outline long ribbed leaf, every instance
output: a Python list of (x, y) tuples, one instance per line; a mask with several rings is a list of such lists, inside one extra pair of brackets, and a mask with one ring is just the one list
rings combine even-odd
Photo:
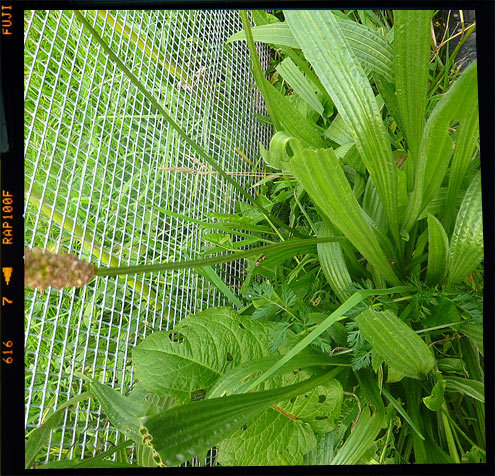
[[(349, 293), (344, 293), (344, 289), (348, 287), (352, 281), (347, 268), (342, 247), (337, 243), (335, 244), (321, 244), (317, 245), (318, 255), (321, 267), (330, 286), (341, 302), (349, 297)], [(324, 222), (318, 229), (318, 237), (332, 236), (330, 229)]]
[(433, 354), (423, 340), (405, 323), (390, 310), (378, 312), (370, 308), (357, 316), (355, 320), (364, 338), (372, 345), (373, 349), (383, 358), (386, 363), (404, 375), (412, 378), (423, 379), (433, 368), (435, 361)]
[(346, 441), (332, 461), (331, 465), (347, 465), (358, 464), (360, 460), (375, 440), (382, 427), (384, 420), (383, 415), (378, 413), (371, 415), (370, 407), (366, 406), (361, 413), (357, 424), (350, 436)]
[(279, 131), (284, 131), (303, 140), (306, 144), (316, 147), (325, 147), (325, 142), (316, 129), (294, 105), (276, 88), (266, 79), (262, 71), (260, 63), (255, 47), (252, 35), (252, 30), (249, 23), (246, 12), (241, 11), (241, 17), (246, 33), (246, 37), (253, 64), (253, 73), (255, 81), (265, 100), (269, 115), (271, 116), (275, 129)]
[(404, 220), (403, 227), (408, 233), (417, 218), (434, 197), (444, 178), (452, 150), (453, 144), (449, 134), (450, 123), (454, 120), (463, 120), (472, 114), (473, 105), (477, 103), (477, 69), (476, 62), (473, 62), (454, 83), (447, 93), (442, 97), (433, 110), (426, 125), (420, 146), (415, 173), (414, 188)]
[(337, 157), (332, 149), (304, 149), (295, 138), (291, 143), (294, 154), (289, 163), (289, 168), (293, 174), (302, 185), (314, 203), (346, 237), (386, 281), (393, 285), (399, 284), (399, 280), (392, 268), (381, 246), (378, 234), (367, 222), (349, 184)]
[(302, 99), (308, 103), (319, 115), (323, 114), (324, 109), (315, 92), (314, 88), (291, 59), (292, 58), (285, 58), (276, 68), (282, 77)]
[(232, 434), (244, 424), (261, 413), (272, 404), (280, 401), (289, 399), (312, 389), (329, 379), (329, 372), (296, 384), (271, 390), (203, 400), (171, 408), (155, 416), (142, 419), (143, 425), (140, 430), (143, 438), (143, 443), (151, 447), (154, 451), (154, 455), (159, 456), (164, 464), (168, 466), (175, 466), (200, 453), (207, 450)]
[[(393, 82), (393, 69), (392, 64), (393, 50), (392, 45), (388, 42), (384, 36), (368, 27), (352, 21), (337, 18), (342, 31), (358, 60), (361, 62), (362, 66), (376, 72), (391, 82)], [(299, 44), (292, 33), (287, 23), (276, 23), (272, 24), (257, 26), (252, 29), (254, 40), (275, 45), (296, 48), (300, 48)], [(246, 36), (244, 31), (240, 31), (229, 38), (228, 42), (245, 40)]]
[(447, 273), (448, 241), (448, 237), (440, 221), (432, 215), (428, 215), (428, 239), (429, 243), (428, 264), (426, 279), (428, 284), (433, 285), (441, 283), (445, 277)]
[(404, 130), (407, 139), (409, 151), (408, 159), (415, 163), (425, 123), (425, 114), (427, 102), (430, 44), (430, 23), (433, 12), (426, 10), (399, 10), (394, 12), (394, 71), (397, 101)]
[(467, 169), (477, 146), (479, 135), (479, 123), (478, 102), (476, 101), (472, 106), (471, 113), (459, 124), (458, 131), (458, 136), (450, 170), (450, 174), (447, 193), (445, 212), (443, 223), (447, 232), (450, 232), (455, 217), (456, 207), (456, 201)]
[(334, 17), (331, 11), (286, 11), (285, 16), (293, 34), (339, 111), (374, 182), (383, 204), (393, 236), (398, 241), (397, 182), (397, 168), (391, 152), (389, 139), (379, 111), (375, 97), (365, 73), (355, 56), (340, 28), (340, 24)]
[(458, 213), (449, 251), (449, 270), (448, 283), (451, 284), (461, 281), (468, 274), (476, 268), (483, 258), (483, 233), (482, 210), (481, 179), (480, 172), (473, 179), (466, 193)]

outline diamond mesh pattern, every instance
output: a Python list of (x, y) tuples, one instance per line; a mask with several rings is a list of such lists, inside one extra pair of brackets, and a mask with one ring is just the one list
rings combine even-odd
[[(149, 263), (190, 258), (201, 250), (203, 234), (196, 223), (169, 214), (173, 212), (205, 222), (210, 211), (231, 213), (239, 195), (217, 175), (181, 173), (162, 168), (185, 167), (201, 170), (211, 169), (199, 161), (143, 95), (105, 53), (72, 11), (25, 11), (25, 175), (26, 189), (25, 234), (26, 246), (73, 253), (97, 265)], [(132, 348), (152, 331), (171, 328), (184, 317), (207, 307), (230, 304), (214, 287), (194, 271), (147, 274), (136, 277), (97, 279), (83, 289), (47, 290), (43, 293), (25, 289), (26, 434), (41, 424), (49, 412), (87, 389), (85, 378), (107, 383), (125, 394), (133, 385), (133, 371), (130, 361)], [(237, 11), (116, 11), (82, 12), (117, 55), (196, 142), (206, 149), (229, 172), (245, 172), (250, 166), (233, 151), (236, 146), (250, 158), (256, 157), (259, 142), (268, 143), (270, 129), (255, 120), (256, 104), (245, 43), (234, 42), (225, 48), (226, 38), (242, 28)], [(118, 442), (119, 436), (93, 401), (84, 400), (64, 415), (38, 462), (69, 458), (84, 458), (106, 450)], [(242, 274), (242, 262), (217, 266), (215, 270), (234, 291)], [(268, 65), (268, 51), (260, 48), (262, 64)], [(237, 176), (238, 182), (249, 187), (251, 177)]]

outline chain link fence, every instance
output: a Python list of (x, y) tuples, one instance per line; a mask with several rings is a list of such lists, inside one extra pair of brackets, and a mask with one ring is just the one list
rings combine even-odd
[[(125, 265), (170, 261), (194, 257), (203, 247), (201, 222), (206, 224), (210, 212), (232, 213), (239, 195), (193, 153), (124, 72), (110, 58), (73, 11), (36, 11), (25, 12), (25, 246), (73, 253), (97, 265)], [(133, 371), (130, 361), (132, 348), (145, 336), (157, 330), (170, 329), (185, 316), (211, 306), (231, 304), (208, 279), (191, 270), (112, 278), (99, 278), (84, 288), (60, 291), (50, 288), (43, 293), (26, 289), (25, 306), (25, 416), (26, 436), (67, 400), (86, 391), (88, 379), (104, 382), (126, 394), (133, 385)], [(235, 42), (226, 47), (228, 37), (242, 28), (238, 11), (79, 11), (127, 67), (191, 137), (219, 161), (224, 170), (238, 174), (237, 180), (247, 188), (252, 182), (251, 167), (234, 149), (239, 148), (247, 157), (255, 158), (260, 141), (267, 145), (271, 128), (255, 119), (264, 107), (253, 89), (246, 44)], [(95, 401), (84, 400), (65, 414), (37, 459), (37, 463), (69, 458), (85, 458), (105, 451), (123, 439), (108, 422)], [(220, 277), (234, 292), (242, 277), (242, 263), (230, 263), (214, 268)], [(269, 65), (268, 49), (259, 49), (263, 66)]]

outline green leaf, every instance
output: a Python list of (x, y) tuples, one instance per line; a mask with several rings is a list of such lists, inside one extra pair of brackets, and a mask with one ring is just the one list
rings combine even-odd
[(351, 296), (319, 324), (307, 335), (301, 340), (275, 364), (254, 381), (250, 385), (245, 391), (249, 391), (271, 376), (287, 362), (300, 353), (319, 336), (338, 321), (345, 318), (345, 314), (363, 300), (370, 296), (381, 295), (391, 295), (395, 293), (409, 292), (414, 289), (410, 286), (400, 286), (396, 287), (383, 289), (364, 289), (357, 291)]
[(175, 398), (179, 404), (191, 401), (191, 393), (200, 390), (206, 392), (226, 371), (240, 363), (268, 355), (269, 335), (272, 328), (271, 324), (254, 321), (249, 317), (241, 316), (230, 308), (212, 308), (182, 320), (172, 331), (154, 333), (149, 336), (134, 349), (133, 357), (137, 378), (146, 389), (161, 395), (169, 395)]
[(482, 382), (465, 378), (452, 376), (446, 376), (444, 377), (446, 384), (445, 392), (450, 392), (461, 393), (474, 399), (484, 403), (485, 400), (484, 395), (484, 383)]
[(384, 415), (376, 411), (372, 416), (368, 405), (363, 408), (356, 426), (347, 440), (337, 453), (331, 463), (333, 465), (349, 465), (358, 464), (366, 451), (367, 451), (374, 441), (381, 429), (384, 421)]
[(360, 155), (372, 177), (383, 204), (393, 236), (398, 242), (397, 185), (397, 168), (391, 152), (389, 137), (382, 120), (376, 100), (366, 75), (351, 49), (337, 21), (331, 11), (291, 11), (285, 12), (286, 19), (293, 34), (337, 108), (345, 123)]
[(449, 245), (447, 235), (441, 223), (437, 218), (430, 214), (428, 216), (428, 239), (429, 243), (428, 264), (426, 279), (427, 283), (432, 286), (442, 283), (446, 276), (448, 268), (447, 267), (448, 249)]
[(435, 360), (431, 351), (421, 338), (406, 324), (392, 312), (388, 310), (380, 312), (368, 309), (357, 316), (355, 320), (363, 336), (383, 358), (387, 364), (408, 377), (422, 379), (432, 370)]
[(392, 405), (397, 411), (411, 427), (413, 429), (420, 439), (424, 440), (424, 437), (420, 431), (406, 411), (402, 407), (398, 401), (384, 388), (382, 388), (382, 392)]
[[(262, 466), (291, 464), (289, 465), (303, 464), (303, 456), (316, 446), (316, 440), (313, 432), (333, 428), (335, 420), (339, 417), (343, 396), (341, 384), (336, 379), (330, 379), (325, 384), (315, 387), (310, 391), (268, 409), (246, 426), (237, 431), (219, 445), (218, 450), (218, 460), (220, 464), (240, 466), (253, 465)], [(278, 384), (291, 383), (304, 377), (305, 372), (285, 375)], [(262, 447), (263, 451), (258, 450)]]
[(285, 58), (276, 68), (282, 77), (301, 98), (315, 111), (322, 116), (324, 109), (315, 92), (315, 89), (309, 81), (302, 73), (292, 60), (291, 58)]
[(399, 284), (399, 280), (392, 268), (382, 248), (378, 234), (368, 223), (343, 171), (338, 159), (332, 149), (304, 149), (295, 138), (290, 142), (293, 154), (288, 167), (301, 184), (315, 204), (325, 215), (348, 239), (386, 281), (392, 284)]
[(143, 438), (143, 443), (154, 449), (154, 455), (159, 455), (162, 463), (168, 466), (176, 466), (204, 451), (219, 443), (261, 413), (272, 404), (292, 398), (302, 393), (307, 392), (328, 380), (328, 373), (289, 386), (266, 391), (227, 396), (221, 398), (207, 399), (171, 408), (155, 416), (142, 419), (141, 434)]
[[(349, 297), (349, 293), (344, 292), (344, 289), (348, 288), (352, 281), (348, 271), (341, 245), (337, 243), (331, 243), (327, 244), (321, 244), (317, 245), (318, 255), (321, 267), (330, 286), (341, 302)], [(323, 222), (318, 229), (318, 237), (331, 236), (332, 234), (328, 226)]]
[(325, 136), (340, 145), (351, 144), (353, 143), (353, 138), (349, 135), (348, 130), (341, 116), (337, 115), (328, 128), (325, 132)]
[(417, 160), (417, 156), (425, 122), (428, 88), (430, 44), (431, 38), (431, 22), (432, 12), (427, 10), (396, 10), (394, 14), (394, 60), (393, 64), (398, 108), (400, 112), (401, 120), (408, 143), (409, 153), (408, 159), (412, 162), (412, 168)]
[(483, 234), (481, 180), (479, 171), (473, 179), (465, 195), (458, 213), (450, 245), (448, 266), (449, 268), (448, 283), (451, 284), (462, 281), (466, 276), (476, 268), (483, 258)]
[(316, 447), (316, 439), (310, 425), (300, 420), (292, 420), (276, 410), (269, 408), (250, 423), (246, 425), (221, 442), (218, 446), (218, 463), (224, 466), (269, 466), (302, 465), (304, 455)]
[[(218, 379), (208, 393), (206, 398), (215, 398), (223, 396), (227, 394), (243, 393), (246, 388), (252, 383), (248, 380), (254, 375), (260, 372), (264, 372), (280, 359), (280, 355), (271, 355), (258, 359), (251, 360), (238, 365), (226, 373)], [(324, 355), (302, 352), (277, 370), (277, 372), (273, 375), (277, 375), (312, 366), (350, 366), (346, 358), (332, 357)]]
[(172, 398), (167, 396), (160, 397), (144, 389), (141, 384), (137, 384), (130, 393), (129, 396), (125, 396), (108, 386), (98, 382), (91, 382), (91, 389), (93, 393), (102, 407), (105, 414), (115, 427), (126, 436), (137, 442), (142, 441), (139, 432), (140, 423), (139, 418), (161, 411), (169, 407), (174, 403)]
[(475, 345), (480, 353), (483, 353), (483, 326), (479, 324), (472, 321), (465, 322), (460, 328), (460, 332), (461, 332), (472, 340)]
[(312, 451), (305, 455), (304, 461), (306, 465), (314, 466), (321, 465), (330, 465), (334, 455), (335, 430), (324, 434), (316, 434), (316, 448)]
[(461, 121), (471, 115), (473, 104), (477, 104), (477, 69), (476, 62), (472, 62), (468, 67), (441, 98), (435, 106), (427, 121), (424, 131), (419, 150), (415, 173), (414, 188), (404, 220), (403, 228), (409, 232), (417, 218), (431, 201), (442, 183), (452, 151), (453, 143), (449, 133), (449, 127), (452, 121), (457, 120)]
[(472, 109), (460, 123), (458, 127), (458, 133), (451, 165), (445, 205), (443, 209), (444, 213), (444, 226), (447, 232), (450, 232), (455, 216), (457, 201), (463, 180), (478, 144), (479, 134), (479, 122), (478, 103), (477, 101), (472, 104)]
[(427, 397), (423, 397), (423, 401), (425, 405), (428, 409), (432, 411), (436, 411), (440, 410), (444, 401), (444, 395), (446, 384), (446, 382), (441, 378), (434, 386), (432, 390), (431, 395)]
[[(392, 62), (393, 52), (392, 45), (389, 44), (383, 35), (368, 27), (352, 21), (336, 18), (340, 26), (345, 37), (356, 56), (364, 67), (376, 72), (383, 76), (389, 81), (393, 82), (393, 75)], [(254, 41), (262, 42), (278, 46), (284, 46), (294, 48), (300, 48), (299, 44), (292, 33), (286, 22), (259, 26), (252, 28)], [(240, 31), (229, 38), (228, 42), (245, 40), (246, 36), (244, 31)]]

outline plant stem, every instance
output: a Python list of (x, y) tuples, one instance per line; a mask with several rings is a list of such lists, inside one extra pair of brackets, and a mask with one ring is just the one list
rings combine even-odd
[(456, 448), (455, 443), (449, 421), (448, 416), (447, 418), (448, 413), (448, 409), (445, 401), (444, 401), (441, 408), (441, 415), (444, 426), (444, 428), (450, 455), (453, 459), (455, 463), (460, 463), (460, 459)]
[(147, 265), (138, 265), (126, 267), (119, 267), (97, 268), (95, 276), (117, 276), (150, 272), (156, 272), (189, 268), (195, 268), (229, 262), (247, 257), (260, 255), (262, 254), (266, 255), (272, 251), (280, 251), (301, 248), (315, 245), (321, 243), (338, 242), (347, 240), (343, 237), (327, 237), (323, 238), (295, 239), (271, 245), (260, 246), (239, 252), (206, 258), (166, 263), (162, 263)]
[(160, 113), (163, 117), (177, 132), (182, 139), (202, 158), (207, 162), (229, 183), (246, 199), (254, 205), (259, 211), (268, 216), (280, 227), (285, 229), (295, 236), (304, 237), (305, 235), (289, 226), (266, 210), (263, 206), (259, 205), (251, 195), (235, 180), (225, 172), (215, 159), (214, 159), (185, 132), (166, 111), (146, 88), (112, 50), (91, 25), (81, 12), (74, 10), (76, 16), (92, 34), (95, 39), (102, 47), (108, 55), (126, 75), (137, 89), (147, 98)]

